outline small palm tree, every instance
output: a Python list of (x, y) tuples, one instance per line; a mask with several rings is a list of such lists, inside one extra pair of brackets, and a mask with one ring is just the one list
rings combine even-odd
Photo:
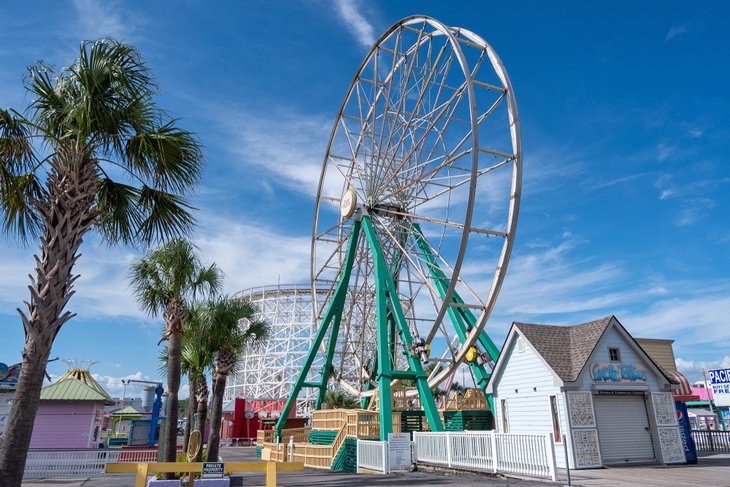
[(220, 431), (223, 401), (227, 378), (235, 369), (239, 356), (243, 349), (249, 346), (255, 346), (266, 336), (268, 328), (267, 323), (257, 318), (258, 311), (250, 302), (225, 296), (209, 303), (206, 309), (206, 321), (208, 325), (208, 332), (215, 355), (209, 438), (208, 439), (208, 459), (217, 459), (219, 455)]
[[(202, 172), (202, 158), (199, 145), (192, 134), (178, 128), (175, 121), (155, 104), (156, 86), (138, 51), (132, 46), (109, 39), (81, 43), (78, 59), (70, 66), (57, 71), (41, 62), (29, 68), (26, 86), (33, 101), (24, 115), (12, 109), (0, 110), (0, 223), (5, 233), (17, 236), (26, 243), (39, 237), (40, 256), (36, 256), (34, 274), (29, 285), (30, 295), (25, 311), (19, 310), (26, 336), (21, 373), (9, 417), (0, 459), (0, 486), (17, 487), (21, 482), (46, 366), (52, 345), (61, 327), (75, 315), (65, 308), (73, 294), (74, 270), (84, 236), (94, 228), (109, 243), (135, 243), (144, 245), (187, 233), (194, 220), (184, 197), (185, 193), (196, 186)], [(126, 174), (119, 180), (114, 177), (120, 170)]]
[[(206, 335), (201, 315), (201, 304), (194, 304), (188, 311), (181, 347), (181, 373), (188, 377), (189, 393), (187, 415), (184, 432), (184, 450), (187, 451), (190, 434), (193, 429), (201, 429), (206, 420), (208, 399), (207, 374), (211, 370), (213, 362), (213, 353)], [(168, 365), (168, 352), (166, 348), (160, 352), (160, 364), (159, 371), (166, 376)], [(197, 398), (199, 389), (204, 399), (199, 405)], [(196, 411), (200, 420), (198, 424), (194, 423)]]
[(168, 397), (166, 414), (168, 426), (164, 441), (164, 461), (175, 462), (177, 440), (178, 396), (181, 374), (181, 349), (183, 332), (188, 315), (189, 305), (197, 296), (215, 294), (221, 286), (222, 276), (220, 270), (213, 264), (207, 267), (202, 265), (193, 246), (189, 241), (178, 238), (160, 246), (132, 265), (131, 272), (131, 283), (140, 306), (152, 316), (162, 315), (165, 322), (165, 332), (159, 342), (168, 340), (167, 353), (168, 360), (167, 373)]
[(354, 409), (359, 407), (359, 402), (356, 397), (341, 391), (336, 391), (330, 390), (325, 393), (324, 401), (330, 409)]
[[(190, 392), (188, 407), (188, 418), (186, 423), (185, 440), (186, 451), (190, 432), (194, 429), (198, 429), (203, 433), (207, 418), (207, 410), (209, 397), (207, 377), (213, 365), (213, 351), (211, 347), (209, 337), (205, 330), (205, 326), (202, 316), (201, 305), (196, 305), (190, 310), (182, 346), (182, 361), (183, 369), (188, 377)], [(200, 461), (202, 453), (201, 448), (195, 461)], [(198, 416), (197, 423), (193, 424), (196, 411)]]

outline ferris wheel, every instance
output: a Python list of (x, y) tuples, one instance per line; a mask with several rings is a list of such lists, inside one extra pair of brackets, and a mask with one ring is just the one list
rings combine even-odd
[[(416, 16), (403, 19), (386, 31), (367, 54), (350, 85), (332, 129), (317, 192), (312, 239), (311, 262), (314, 313), (320, 327), (313, 351), (325, 356), (321, 382), (300, 381), (299, 386), (320, 388), (320, 402), (329, 381), (366, 400), (377, 389), (381, 397), (387, 396), (394, 380), (413, 379), (431, 424), (434, 407), (430, 389), (450, 377), (463, 362), (470, 366), (478, 385), (484, 388), (499, 350), (484, 330), (503, 282), (515, 236), (521, 191), (522, 159), (519, 119), (512, 86), (502, 62), (489, 44), (471, 31), (450, 27), (430, 17)], [(424, 373), (424, 365), (433, 360), (436, 364), (429, 376)]]

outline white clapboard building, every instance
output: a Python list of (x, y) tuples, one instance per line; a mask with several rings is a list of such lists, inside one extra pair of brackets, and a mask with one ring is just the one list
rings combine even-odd
[(521, 433), (554, 433), (557, 467), (565, 467), (565, 451), (572, 468), (591, 468), (636, 462), (684, 463), (685, 457), (676, 415), (672, 390), (677, 387), (675, 378), (664, 372), (643, 350), (614, 316), (574, 326), (559, 326), (513, 323), (487, 388), (494, 398), (495, 427), (498, 432)]

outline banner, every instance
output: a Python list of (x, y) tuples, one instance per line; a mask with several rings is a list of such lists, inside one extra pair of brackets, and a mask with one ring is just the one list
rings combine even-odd
[(689, 420), (686, 405), (680, 401), (675, 401), (677, 417), (680, 428), (680, 434), (681, 436), (687, 463), (694, 464), (698, 463), (696, 448), (694, 441), (691, 435)]
[(0, 390), (15, 390), (17, 386), (17, 382), (20, 374), (21, 365), (20, 363), (9, 366), (3, 363), (0, 363)]

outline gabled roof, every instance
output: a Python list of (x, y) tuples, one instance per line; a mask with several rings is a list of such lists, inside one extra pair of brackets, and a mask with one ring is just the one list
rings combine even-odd
[(577, 378), (609, 324), (614, 316), (609, 316), (597, 320), (573, 326), (560, 326), (531, 324), (515, 322), (514, 325), (562, 380), (566, 382), (574, 382)]
[(100, 393), (100, 392), (81, 381), (72, 377), (67, 377), (56, 382), (42, 389), (40, 399), (46, 401), (80, 401), (109, 402), (109, 397)]
[(140, 415), (144, 414), (142, 413), (133, 407), (128, 405), (126, 406), (120, 407), (111, 411), (110, 414), (113, 415), (134, 415), (136, 414)]

